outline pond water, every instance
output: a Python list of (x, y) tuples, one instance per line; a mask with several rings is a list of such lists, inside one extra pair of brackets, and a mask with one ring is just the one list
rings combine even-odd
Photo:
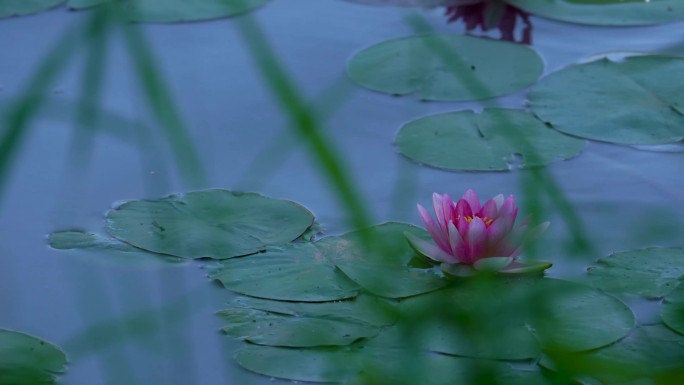
[[(52, 231), (70, 229), (101, 229), (104, 212), (119, 200), (161, 197), (171, 193), (210, 188), (257, 191), (267, 196), (299, 202), (314, 213), (326, 234), (339, 234), (351, 229), (348, 213), (305, 144), (289, 131), (287, 119), (251, 58), (234, 18), (196, 23), (141, 26), (159, 66), (154, 70), (165, 81), (199, 155), (205, 178), (183, 178), (160, 130), (152, 131), (146, 141), (131, 123), (147, 127), (157, 126), (122, 36), (112, 36), (103, 65), (102, 106), (121, 118), (89, 136), (79, 131), (72, 103), (82, 97), (82, 78), (87, 57), (84, 42), (49, 88), (49, 106), (36, 113), (10, 167), (0, 202), (0, 327), (32, 334), (62, 347), (71, 359), (66, 372), (58, 381), (67, 384), (271, 384), (271, 379), (242, 370), (232, 360), (239, 343), (219, 333), (222, 322), (214, 314), (233, 294), (209, 281), (202, 262), (129, 264), (105, 261), (92, 252), (72, 256), (49, 248), (45, 237)], [(414, 204), (428, 205), (433, 191), (458, 196), (470, 187), (486, 198), (501, 193), (520, 196), (522, 171), (485, 173), (451, 172), (419, 166), (399, 154), (392, 142), (400, 125), (428, 114), (488, 106), (519, 107), (524, 105), (525, 91), (481, 102), (419, 102), (415, 96), (394, 97), (362, 89), (346, 78), (346, 64), (356, 52), (374, 43), (415, 33), (406, 17), (418, 12), (436, 32), (463, 34), (463, 24), (447, 24), (442, 9), (418, 10), (367, 6), (332, 0), (274, 1), (252, 13), (297, 87), (319, 112), (328, 138), (340, 152), (356, 188), (363, 197), (373, 222), (400, 221), (421, 224)], [(681, 246), (684, 226), (684, 152), (645, 151), (626, 146), (589, 142), (579, 157), (546, 167), (570, 202), (591, 248), (580, 251), (567, 248), (573, 241), (570, 230), (556, 210), (548, 213), (551, 227), (539, 242), (539, 255), (556, 263), (547, 275), (579, 279), (594, 260), (615, 251), (654, 246)], [(544, 74), (607, 52), (642, 52), (684, 55), (684, 22), (656, 26), (623, 28), (579, 26), (533, 17), (533, 46), (544, 61)], [(68, 30), (87, 21), (90, 12), (69, 12), (64, 7), (31, 16), (0, 20), (0, 107), (6, 106), (22, 94), (50, 50)], [(654, 317), (647, 302), (637, 316), (646, 322)], [(671, 79), (684, 83), (684, 73), (675, 73)]]

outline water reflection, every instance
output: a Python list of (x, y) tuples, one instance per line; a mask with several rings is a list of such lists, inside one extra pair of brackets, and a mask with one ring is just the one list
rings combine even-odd
[[(479, 27), (482, 31), (486, 32), (492, 29), (498, 29), (500, 32), (500, 39), (502, 40), (532, 45), (532, 33), (533, 27), (529, 18), (530, 14), (514, 6), (502, 2), (498, 0), (446, 0), (445, 4), (446, 8), (445, 15), (448, 16), (448, 22), (457, 22), (462, 19), (468, 33), (474, 31)], [(516, 28), (519, 24), (519, 20), (523, 27), (518, 38), (516, 36)]]

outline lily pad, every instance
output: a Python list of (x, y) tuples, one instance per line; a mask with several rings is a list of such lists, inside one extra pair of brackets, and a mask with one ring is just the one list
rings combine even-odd
[[(375, 336), (383, 326), (391, 324), (392, 320), (389, 309), (382, 310), (390, 305), (372, 297), (362, 296), (354, 300), (330, 303), (289, 303), (274, 301), (266, 301), (247, 297), (233, 303), (234, 307), (221, 311), (217, 314), (225, 319), (227, 323), (222, 330), (233, 337), (262, 345), (293, 347), (338, 346), (349, 345), (357, 340)], [(365, 320), (369, 319), (380, 322), (370, 323)]]
[(465, 358), (417, 352), (406, 349), (384, 349), (356, 346), (337, 348), (296, 349), (258, 346), (248, 346), (237, 352), (236, 360), (243, 367), (251, 371), (268, 376), (300, 381), (323, 382), (340, 382), (356, 384), (374, 384), (381, 383), (402, 384), (447, 385), (472, 383), (474, 370), (479, 369), (483, 372), (490, 374), (494, 383), (504, 383), (508, 385), (535, 385), (548, 384), (539, 372), (514, 370), (507, 364), (474, 360)]
[(527, 167), (543, 166), (557, 160), (573, 158), (584, 148), (584, 141), (561, 134), (550, 128), (529, 113), (521, 110), (490, 108), (479, 114), (472, 111), (462, 111), (428, 116), (405, 124), (397, 134), (396, 143), (400, 152), (415, 161), (430, 166), (453, 170), (499, 171), (518, 166)]
[(0, 329), (0, 385), (31, 385), (54, 384), (54, 374), (63, 372), (66, 364), (66, 355), (55, 346), (31, 336), (18, 332)]
[(562, 349), (568, 351), (580, 351), (594, 349), (612, 343), (627, 334), (634, 325), (634, 316), (623, 303), (590, 287), (561, 280), (536, 278), (521, 278), (509, 279), (499, 278), (495, 279), (475, 279), (462, 285), (407, 299), (399, 304), (399, 321), (395, 326), (367, 343), (371, 345), (396, 348), (407, 342), (407, 335), (411, 336), (419, 346), (426, 350), (442, 353), (474, 357), (497, 359), (528, 359), (538, 357), (543, 349)]
[(265, 252), (252, 256), (222, 262), (223, 268), (212, 273), (211, 277), (219, 281), (227, 288), (240, 293), (257, 297), (281, 300), (319, 302), (355, 297), (361, 288), (380, 296), (395, 298), (411, 296), (439, 289), (449, 283), (432, 269), (420, 269), (407, 266), (414, 255), (403, 234), (406, 230), (422, 237), (429, 237), (426, 232), (410, 225), (397, 223), (387, 223), (362, 231), (349, 233), (338, 237), (327, 237), (312, 243), (295, 244), (269, 249)]
[[(60, 250), (69, 250), (73, 253), (84, 257), (89, 261), (95, 261), (99, 263), (109, 263), (114, 265), (137, 266), (156, 266), (162, 263), (178, 263), (188, 261), (184, 259), (168, 255), (159, 254), (140, 249), (116, 239), (99, 234), (77, 231), (58, 231), (50, 234), (48, 238), (49, 245), (54, 248)], [(97, 258), (93, 258), (93, 252), (98, 252)]]
[(678, 286), (684, 273), (684, 249), (678, 248), (649, 248), (615, 253), (600, 259), (588, 269), (590, 281), (593, 285), (605, 291), (643, 296), (649, 298), (659, 298), (665, 296)]
[[(592, 352), (577, 354), (569, 354), (559, 353), (545, 359), (542, 364), (555, 370), (566, 371), (575, 375), (591, 376), (600, 380), (605, 384), (675, 384), (679, 381), (666, 381), (670, 373), (675, 374), (680, 373), (677, 377), (671, 377), (672, 380), (681, 379), (681, 374), (684, 367), (684, 336), (678, 335), (661, 324), (640, 326), (635, 329), (627, 336), (614, 344)], [(656, 378), (660, 379), (656, 382), (651, 382)]]
[[(533, 87), (529, 93), (530, 105), (534, 113), (542, 120), (549, 123), (556, 129), (565, 133), (589, 139), (621, 144), (649, 145), (679, 142), (684, 139), (684, 95), (681, 91), (684, 83), (672, 75), (684, 72), (684, 58), (678, 57), (647, 55), (628, 57), (620, 62), (613, 62), (606, 58), (588, 63), (567, 67), (544, 78)], [(679, 7), (684, 10), (684, 3)]]
[[(394, 95), (402, 95), (418, 93), (422, 100), (457, 101), (485, 99), (514, 92), (524, 88), (535, 82), (542, 73), (543, 65), (539, 56), (530, 48), (517, 44), (467, 36), (447, 35), (425, 35), (409, 37), (386, 41), (364, 49), (353, 57), (348, 66), (348, 73), (352, 80), (369, 89)], [(503, 61), (506, 65), (500, 66)]]
[(684, 334), (684, 285), (680, 285), (664, 299), (661, 315), (663, 321), (667, 326), (681, 334)]
[(181, 22), (205, 20), (235, 16), (252, 10), (266, 3), (271, 0), (195, 0), (191, 1), (183, 0), (134, 0), (128, 2), (130, 18), (134, 21), (160, 23)]
[(269, 245), (285, 244), (297, 238), (312, 225), (314, 217), (307, 209), (293, 202), (268, 198), (255, 193), (244, 193), (225, 190), (207, 190), (180, 195), (174, 195), (158, 200), (146, 200), (126, 202), (107, 214), (107, 228), (111, 235), (136, 247), (162, 254), (168, 254), (183, 258), (202, 258), (223, 259), (252, 254), (263, 250)]
[(684, 4), (678, 0), (652, 0), (648, 1), (640, 0), (504, 0), (508, 3), (538, 16), (570, 22), (597, 25), (628, 26), (658, 24), (684, 19)]
[(74, 9), (81, 9), (91, 7), (93, 6), (111, 2), (113, 0), (68, 0), (67, 5), (69, 8)]
[(57, 6), (66, 0), (2, 0), (0, 3), (0, 18), (3, 18), (15, 16), (22, 16), (45, 11)]

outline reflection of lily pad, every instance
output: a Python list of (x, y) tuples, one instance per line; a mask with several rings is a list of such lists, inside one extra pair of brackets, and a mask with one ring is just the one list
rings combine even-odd
[(154, 200), (130, 201), (107, 213), (107, 228), (113, 236), (137, 247), (159, 253), (173, 255), (184, 258), (207, 258), (222, 259), (255, 253), (264, 249), (269, 245), (285, 244), (299, 237), (313, 222), (313, 215), (303, 207), (293, 202), (268, 198), (254, 193), (242, 193), (223, 190), (206, 190)]
[(421, 99), (450, 101), (483, 99), (506, 94), (525, 88), (534, 82), (541, 74), (543, 67), (540, 57), (531, 49), (518, 44), (464, 36), (438, 35), (429, 35), (403, 38), (383, 42), (365, 49), (351, 59), (348, 69), (349, 76), (356, 82), (363, 86), (373, 90), (396, 95), (419, 93)]
[[(545, 165), (557, 160), (570, 158), (577, 155), (584, 146), (584, 141), (561, 134), (543, 124), (531, 114), (520, 110), (489, 108), (478, 114), (472, 111), (461, 111), (429, 116), (405, 124), (398, 133), (396, 143), (401, 153), (418, 162), (436, 167), (454, 170), (507, 170), (517, 162), (522, 162), (522, 167), (532, 167)], [(515, 157), (521, 156), (522, 160)]]
[(684, 285), (680, 285), (664, 299), (661, 316), (665, 324), (674, 330), (681, 334), (684, 334)]
[[(59, 250), (69, 250), (73, 253), (85, 256), (84, 260), (91, 262), (131, 266), (156, 266), (162, 263), (177, 263), (187, 261), (184, 259), (162, 254), (158, 254), (137, 248), (128, 244), (112, 238), (97, 234), (78, 231), (62, 231), (51, 233), (48, 240), (50, 246)], [(97, 258), (93, 258), (93, 252), (98, 252)]]
[(642, 0), (504, 0), (508, 3), (538, 16), (570, 22), (599, 25), (613, 25), (617, 26), (657, 24), (670, 22), (684, 18), (684, 6), (680, 0), (652, 0), (648, 1)]
[(360, 339), (375, 336), (382, 326), (390, 325), (392, 321), (390, 307), (383, 312), (382, 308), (390, 306), (375, 297), (361, 296), (356, 299), (342, 302), (324, 303), (292, 303), (254, 299), (245, 296), (238, 302), (233, 302), (231, 307), (218, 313), (227, 323), (223, 328), (224, 332), (234, 337), (261, 345), (303, 347), (348, 345)]
[(50, 9), (64, 2), (66, 0), (2, 0), (0, 3), (0, 18), (26, 15), (41, 12)]
[(368, 384), (380, 383), (402, 385), (414, 384), (431, 385), (472, 384), (474, 367), (491, 374), (491, 383), (498, 383), (510, 385), (536, 385), (549, 384), (538, 371), (518, 371), (503, 363), (481, 361), (450, 356), (418, 353), (409, 349), (384, 349), (355, 346), (339, 348), (296, 349), (256, 346), (247, 346), (237, 353), (236, 360), (243, 367), (251, 371), (273, 377), (302, 381), (321, 382), (336, 382)]
[(48, 343), (22, 333), (0, 329), (0, 385), (38, 385), (54, 383), (54, 373), (62, 372), (66, 363), (65, 354), (56, 347)]
[(305, 243), (269, 248), (266, 252), (251, 256), (222, 262), (223, 268), (214, 272), (211, 277), (220, 281), (227, 288), (247, 295), (265, 298), (296, 301), (327, 301), (354, 297), (361, 287), (377, 295), (395, 298), (425, 293), (443, 287), (447, 282), (429, 269), (418, 269), (407, 266), (413, 254), (405, 239), (404, 232), (409, 231), (426, 238), (426, 232), (412, 226), (398, 223), (389, 223), (373, 227), (363, 232), (353, 232), (337, 237), (327, 237), (313, 243)]
[(679, 285), (680, 279), (684, 274), (684, 249), (678, 248), (649, 248), (615, 253), (607, 257), (599, 259), (595, 264), (588, 269), (589, 277), (593, 285), (605, 291), (638, 295), (650, 298), (657, 298), (665, 296)]
[(546, 77), (533, 87), (529, 95), (532, 111), (544, 121), (563, 132), (585, 138), (615, 143), (645, 145), (678, 142), (684, 138), (684, 95), (681, 91), (684, 83), (672, 74), (684, 73), (684, 58), (663, 56), (635, 56), (626, 58), (621, 63), (604, 59), (585, 64), (570, 66)]

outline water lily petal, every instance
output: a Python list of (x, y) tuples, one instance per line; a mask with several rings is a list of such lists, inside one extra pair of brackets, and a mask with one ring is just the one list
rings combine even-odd
[(517, 261), (513, 263), (503, 270), (499, 271), (502, 274), (525, 274), (538, 272), (542, 272), (552, 266), (552, 262), (540, 260), (538, 261)]
[(472, 189), (468, 189), (465, 193), (462, 198), (463, 199), (468, 202), (469, 205), (473, 213), (476, 213), (480, 211), (480, 203), (479, 199), (477, 195)]
[(447, 224), (444, 219), (445, 215), (444, 214), (443, 205), (442, 200), (443, 202), (443, 196), (437, 193), (433, 193), (433, 204), (436, 218), (439, 225), (440, 232), (445, 233), (447, 229)]
[(448, 236), (446, 232), (442, 232), (429, 213), (422, 205), (418, 204), (417, 207), (421, 218), (427, 230), (431, 236), (438, 246), (444, 250), (449, 250)]
[(447, 276), (459, 278), (471, 277), (472, 276), (477, 275), (477, 272), (472, 266), (464, 264), (456, 264), (442, 263), (440, 266), (441, 271)]
[(479, 214), (480, 217), (489, 219), (493, 219), (497, 218), (498, 209), (497, 208), (496, 202), (492, 199), (490, 199), (484, 204), (478, 214)]
[(455, 220), (454, 213), (454, 204), (451, 198), (447, 193), (442, 196), (442, 208), (444, 216), (444, 222), (446, 226), (444, 231), (448, 231), (448, 224)]
[(504, 201), (504, 199), (503, 194), (499, 194), (492, 198), (492, 200), (496, 203), (497, 211), (498, 213), (498, 209), (499, 211)]
[(449, 243), (451, 248), (452, 254), (455, 258), (457, 260), (461, 262), (465, 262), (465, 243), (463, 240), (461, 235), (452, 221), (450, 221), (448, 230), (449, 236)]
[(498, 217), (511, 216), (514, 224), (517, 215), (518, 209), (515, 205), (514, 197), (511, 195), (504, 201), (500, 208), (498, 212)]
[[(471, 208), (470, 204), (464, 199), (459, 199), (456, 204), (455, 211), (456, 218), (463, 218), (472, 216), (474, 212)], [(460, 230), (460, 226), (456, 226), (459, 228)]]
[(478, 217), (474, 217), (465, 229), (465, 236), (463, 237), (465, 242), (465, 249), (468, 263), (472, 263), (483, 257), (486, 250), (486, 243), (485, 243), (487, 235), (486, 229), (486, 225), (482, 219)]
[(455, 258), (444, 251), (440, 248), (410, 233), (406, 232), (404, 234), (410, 246), (419, 254), (432, 260), (439, 262), (454, 263), (458, 262)]

